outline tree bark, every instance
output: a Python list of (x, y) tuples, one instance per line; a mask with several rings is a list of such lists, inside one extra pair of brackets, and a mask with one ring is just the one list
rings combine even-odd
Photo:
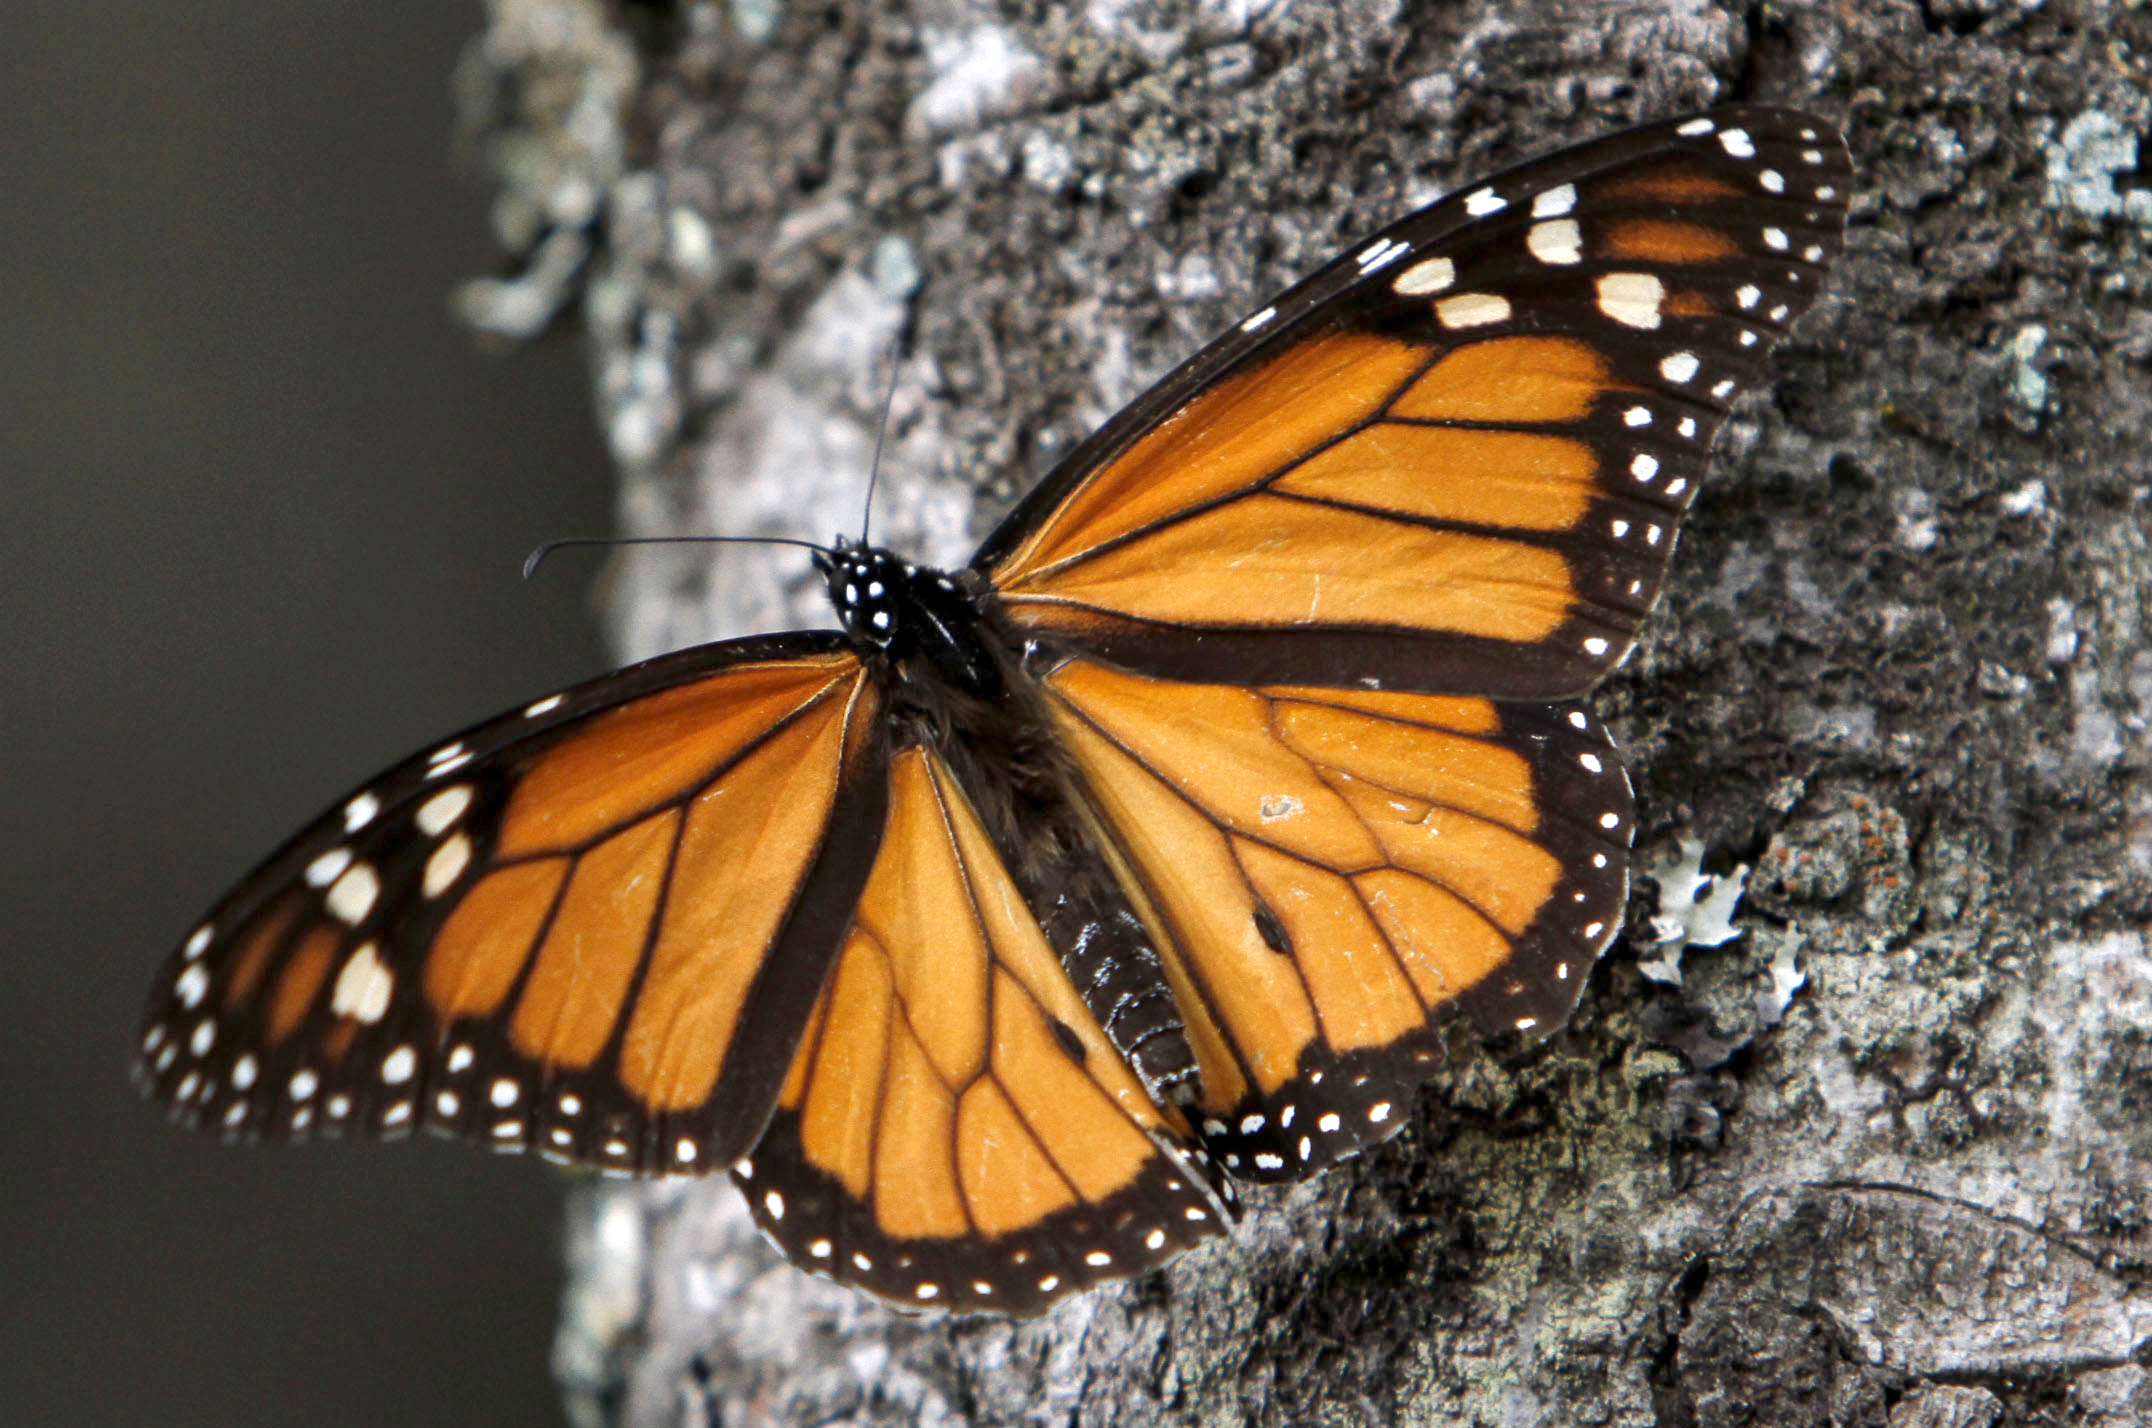
[[(1084, 1295), (1036, 1323), (908, 1318), (793, 1270), (760, 1242), (728, 1183), (593, 1183), (576, 1194), (559, 1372), (578, 1423), (1964, 1425), (2150, 1421), (2152, 922), (2152, 553), (2152, 204), (2135, 148), (2152, 115), (2152, 11), (2099, 0), (1878, 0), (1872, 4), (1093, 0), (1085, 6), (748, 1), (606, 8), (595, 0), (496, 0), (465, 80), (523, 274), (465, 294), (474, 322), (515, 336), (578, 298), (628, 531), (808, 535), (857, 530), (893, 336), (905, 332), (875, 519), (876, 539), (954, 565), (1021, 487), (1149, 380), (1351, 238), (1500, 165), (1627, 124), (1741, 97), (1808, 107), (1845, 122), (1861, 177), (1847, 251), (1828, 290), (1730, 424), (1642, 647), (1594, 697), (1626, 751), (1639, 796), (1640, 890), (1573, 1023), (1545, 1046), (1481, 1053), (1433, 1084), (1400, 1139), (1310, 1184), (1259, 1194), (1239, 1229), (1158, 1276)], [(829, 619), (795, 551), (632, 552), (608, 584), (621, 655)], [(1732, 940), (1713, 946), (1678, 861), (1700, 844), (1706, 870), (1750, 869)]]

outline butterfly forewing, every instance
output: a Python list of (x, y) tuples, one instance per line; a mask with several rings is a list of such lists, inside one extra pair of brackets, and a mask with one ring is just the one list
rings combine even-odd
[(1359, 684), (1506, 698), (1561, 698), (1581, 693), (1625, 654), (1657, 590), (1719, 422), (1784, 327), (1814, 299), (1842, 229), (1849, 164), (1837, 135), (1807, 116), (1753, 107), (1632, 131), (1511, 172), (1413, 216), (1358, 247), (1193, 360), (1082, 447), (990, 539), (978, 558), (1017, 624), (1133, 668), (1176, 678)]
[(418, 1126), (622, 1171), (728, 1164), (759, 1135), (880, 830), (883, 747), (874, 685), (838, 637), (806, 635), (714, 646), (642, 665), (481, 726), (387, 772), (300, 835), (227, 898), (166, 966), (143, 1033), (140, 1072), (182, 1118), (241, 1137), (280, 1140), (348, 1130), (394, 1136)]
[(1226, 1212), (1178, 1115), (1153, 1103), (1094, 1019), (1025, 905), (965, 796), (930, 752), (914, 746), (894, 759), (888, 829), (843, 948), (788, 1077), (767, 1136), (734, 1173), (764, 1230), (798, 1263), (910, 1307), (1034, 1312), (1099, 1280), (1149, 1269), (1222, 1229)]
[(1277, 686), (1252, 688), (1154, 680), (1072, 660), (1049, 679), (1061, 733), (1099, 807), (1105, 839), (1157, 940), (1199, 1064), (1204, 1138), (1232, 1173), (1259, 1178), (1296, 1178), (1395, 1132), (1441, 1050), (1439, 1030), (1459, 1010), (1490, 1031), (1546, 1031), (1564, 1021), (1620, 919), (1631, 818), (1627, 780), (1602, 730), (1577, 706), (1503, 706), (1482, 699)]

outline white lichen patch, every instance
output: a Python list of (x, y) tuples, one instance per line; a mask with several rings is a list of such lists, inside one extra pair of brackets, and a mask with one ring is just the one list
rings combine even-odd
[(1741, 933), (1731, 920), (1745, 889), (1749, 868), (1740, 864), (1724, 876), (1704, 873), (1701, 866), (1706, 847), (1698, 840), (1683, 837), (1671, 854), (1648, 864), (1643, 869), (1659, 886), (1659, 906), (1650, 923), (1657, 955), (1638, 963), (1639, 971), (1652, 980), (1677, 987), (1682, 982), (1681, 953), (1687, 947), (1716, 947)]
[(2117, 932), (2092, 941), (2062, 941), (2049, 945), (2043, 956), (2044, 970), (2052, 983), (2077, 990), (2077, 995), (2032, 1003), (2029, 1019), (2041, 1032), (2043, 1061), (2050, 1080), (2043, 1101), (2051, 1141), (2058, 1144), (2080, 1144), (2093, 1140), (2121, 1149), (2127, 1145), (2121, 1127), (2103, 1123), (2096, 1128), (2080, 1123), (2108, 1098), (2092, 1093), (2096, 1084), (2121, 1082), (2115, 1071), (2127, 1061), (2114, 1034), (2118, 1028), (2140, 1028), (2152, 1020), (2152, 950), (2142, 932)]
[(976, 128), (988, 120), (1003, 117), (1019, 109), (1044, 71), (1041, 61), (1005, 27), (989, 24), (959, 32), (928, 32), (924, 44), (931, 80), (914, 98), (905, 117), (906, 132), (915, 135), (947, 134)]
[(1913, 552), (1924, 552), (1934, 547), (1940, 537), (1933, 499), (1921, 488), (1909, 485), (1898, 488), (1892, 496), (1895, 536), (1900, 545)]
[(1787, 931), (1778, 936), (1772, 949), (1768, 969), (1772, 985), (1755, 993), (1754, 1004), (1758, 1025), (1766, 1029), (1778, 1026), (1794, 996), (1808, 982), (1807, 974), (1799, 967), (1798, 956), (1805, 940), (1799, 932)]
[(2009, 395), (2014, 402), (2028, 414), (2036, 416), (2045, 410), (2049, 397), (2048, 380), (2036, 363), (2049, 335), (2046, 326), (2030, 324), (2018, 330), (2009, 343), (2008, 350), (2010, 361)]
[(2013, 517), (2022, 517), (2043, 514), (2046, 509), (2047, 490), (2044, 481), (2036, 479), (2027, 482), (2002, 496), (1998, 503), (2003, 514)]
[(2071, 121), (2057, 139), (2046, 142), (2046, 198), (2049, 205), (2070, 207), (2094, 219), (2123, 218), (2152, 228), (2152, 191), (2134, 187), (2126, 192), (2116, 189), (2115, 174), (2134, 172), (2138, 162), (2138, 138), (2113, 117), (2090, 108)]
[(2045, 653), (2048, 664), (2055, 666), (2067, 665), (2076, 657), (2079, 644), (2075, 607), (2066, 599), (2058, 596), (2049, 599), (2046, 605), (2048, 620), (2048, 632), (2045, 644)]

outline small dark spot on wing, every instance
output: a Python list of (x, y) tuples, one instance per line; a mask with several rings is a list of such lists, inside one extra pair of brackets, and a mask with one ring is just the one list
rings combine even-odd
[(1085, 1049), (1081, 1040), (1073, 1029), (1057, 1018), (1049, 1018), (1050, 1025), (1056, 1040), (1071, 1059), (1081, 1065), (1086, 1059)]

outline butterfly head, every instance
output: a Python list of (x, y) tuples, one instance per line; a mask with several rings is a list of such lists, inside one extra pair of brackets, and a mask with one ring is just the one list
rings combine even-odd
[(891, 551), (850, 542), (840, 537), (834, 548), (817, 552), (813, 560), (825, 579), (830, 597), (846, 633), (860, 644), (886, 652), (899, 645), (907, 634), (905, 617), (906, 593), (920, 572)]
[(860, 647), (900, 661), (923, 657), (957, 686), (982, 695), (990, 693), (998, 682), (991, 659), (979, 637), (980, 610), (974, 596), (951, 574), (919, 566), (886, 549), (840, 540), (833, 548), (817, 552), (815, 559), (846, 634)]

